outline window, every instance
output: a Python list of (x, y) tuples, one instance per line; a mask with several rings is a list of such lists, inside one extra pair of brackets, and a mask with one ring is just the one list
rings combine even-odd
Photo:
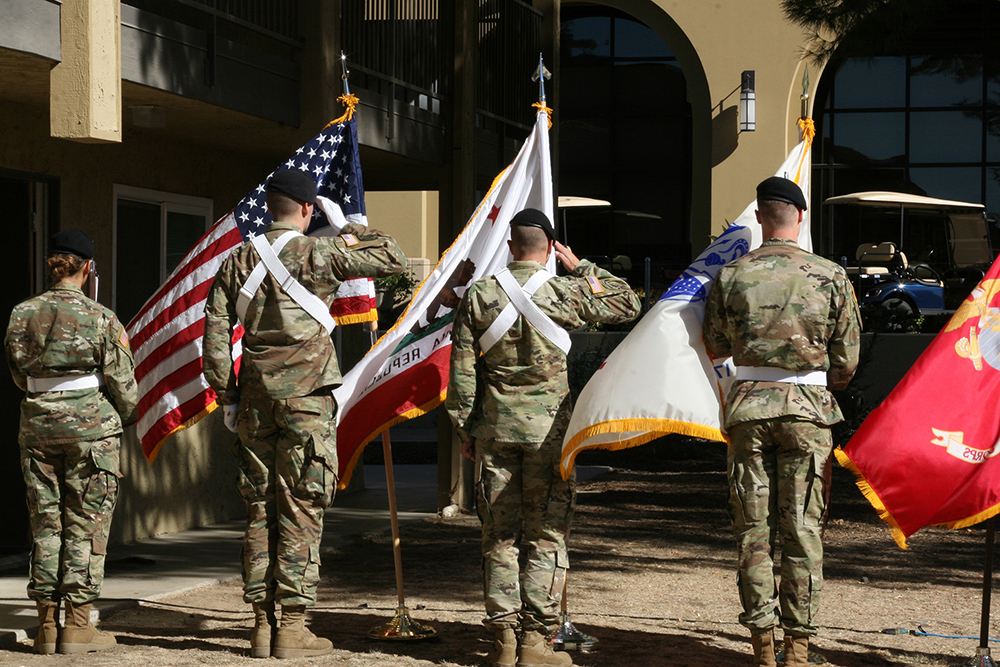
[(838, 53), (827, 68), (817, 92), (817, 137), (813, 153), (813, 229), (823, 231), (816, 244), (822, 254), (832, 257), (851, 256), (855, 249), (843, 244), (833, 245), (832, 230), (844, 221), (823, 219), (830, 213), (819, 204), (828, 197), (869, 190), (899, 191), (939, 198), (985, 204), (990, 218), (1000, 217), (1000, 50), (993, 37), (1000, 26), (1000, 4), (993, 2), (967, 2), (961, 11), (942, 12), (931, 31), (915, 35), (894, 54), (875, 57)]
[(213, 220), (212, 200), (125, 186), (115, 186), (114, 241), (114, 309), (123, 322), (128, 323), (139, 311), (145, 302), (166, 279), (188, 251), (206, 231)]
[(653, 286), (666, 286), (690, 261), (689, 229), (691, 190), (691, 112), (684, 74), (668, 45), (654, 30), (624, 12), (604, 7), (564, 6), (561, 16), (561, 106), (555, 115), (560, 125), (559, 166), (560, 194), (593, 198), (611, 202), (611, 207), (562, 209), (558, 223), (560, 233), (578, 255), (602, 263), (635, 284), (642, 284), (645, 258), (650, 257)]

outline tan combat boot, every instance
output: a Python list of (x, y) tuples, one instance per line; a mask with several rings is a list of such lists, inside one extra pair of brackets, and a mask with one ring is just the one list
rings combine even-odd
[(786, 635), (784, 637), (784, 667), (807, 667), (808, 663), (808, 647), (809, 641), (808, 637), (797, 637)]
[(775, 641), (773, 632), (769, 632), (764, 634), (752, 634), (751, 639), (754, 655), (754, 667), (776, 667)]
[(34, 650), (41, 654), (54, 654), (57, 648), (58, 622), (58, 615), (59, 607), (58, 603), (50, 600), (36, 601), (39, 623), (38, 631), (34, 641)]
[(515, 667), (515, 663), (517, 659), (517, 641), (514, 629), (513, 627), (506, 627), (494, 630), (494, 644), (487, 657), (489, 667)]
[(332, 642), (324, 638), (319, 638), (308, 630), (305, 626), (305, 605), (288, 606), (282, 605), (281, 619), (274, 643), (273, 656), (280, 659), (306, 657), (324, 655), (332, 653)]
[(277, 621), (274, 600), (260, 603), (252, 603), (255, 621), (250, 640), (251, 648), (251, 658), (265, 658), (270, 657), (277, 629)]
[(522, 641), (517, 652), (518, 659), (516, 663), (517, 667), (572, 667), (572, 659), (566, 652), (554, 652), (544, 635), (536, 631), (525, 631)]
[(58, 644), (58, 653), (72, 654), (106, 650), (113, 648), (117, 643), (114, 637), (108, 633), (97, 630), (90, 622), (90, 614), (92, 605), (90, 603), (78, 605), (66, 599), (65, 603), (66, 613), (66, 622)]

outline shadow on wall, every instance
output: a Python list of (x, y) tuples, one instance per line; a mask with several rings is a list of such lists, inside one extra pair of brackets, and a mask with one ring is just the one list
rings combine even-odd
[(739, 115), (737, 106), (731, 106), (722, 110), (712, 119), (712, 168), (716, 167), (729, 157), (737, 149), (739, 134)]
[(246, 506), (236, 490), (237, 468), (229, 448), (236, 437), (224, 427), (220, 410), (206, 417), (194, 426), (176, 434), (165, 443), (154, 463), (150, 465), (144, 457), (134, 428), (127, 429), (122, 441), (121, 468), (123, 474), (118, 503), (112, 523), (111, 543), (130, 542), (154, 536), (212, 524), (242, 516)]

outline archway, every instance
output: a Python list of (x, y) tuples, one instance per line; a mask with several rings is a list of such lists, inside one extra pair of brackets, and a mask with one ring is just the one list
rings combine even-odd
[(559, 172), (560, 194), (591, 197), (610, 201), (612, 206), (601, 209), (577, 209), (564, 212), (568, 238), (577, 254), (608, 261), (617, 256), (630, 259), (615, 265), (616, 272), (627, 273), (633, 284), (642, 284), (644, 258), (651, 258), (653, 284), (663, 286), (690, 262), (693, 238), (708, 237), (710, 201), (710, 107), (704, 73), (689, 42), (665, 13), (653, 3), (605, 3), (565, 3), (561, 9), (560, 106)]

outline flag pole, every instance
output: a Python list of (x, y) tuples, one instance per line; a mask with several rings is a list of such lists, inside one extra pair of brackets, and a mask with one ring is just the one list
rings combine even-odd
[(990, 655), (989, 640), (989, 628), (991, 597), (995, 533), (995, 517), (991, 517), (987, 523), (986, 545), (985, 554), (983, 588), (980, 635), (980, 643), (975, 660), (970, 663), (971, 667), (994, 667), (995, 664)]
[(561, 615), (559, 628), (550, 639), (554, 648), (564, 651), (578, 650), (582, 653), (588, 653), (594, 648), (598, 640), (594, 637), (577, 630), (571, 621), (568, 611), (567, 595), (568, 591), (568, 572), (564, 582), (562, 598), (560, 603)]
[[(397, 605), (393, 619), (387, 624), (373, 627), (367, 635), (371, 639), (409, 641), (425, 639), (436, 636), (436, 630), (432, 627), (412, 620), (405, 605), (398, 516), (390, 436), (388, 428), (382, 434), (384, 460), (386, 476), (391, 527), (397, 598)], [(373, 347), (377, 338), (377, 321), (369, 322), (371, 340)]]
[(343, 50), (341, 50), (340, 57), (342, 68), (343, 92), (344, 95), (350, 95), (348, 80), (349, 76), (349, 71), (347, 67), (346, 59), (346, 55)]

